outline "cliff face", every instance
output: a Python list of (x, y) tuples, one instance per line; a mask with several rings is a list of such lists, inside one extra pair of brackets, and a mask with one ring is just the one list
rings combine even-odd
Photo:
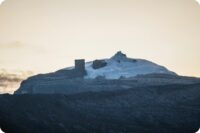
[(189, 85), (166, 85), (146, 87), (134, 87), (124, 90), (120, 90), (117, 88), (113, 91), (88, 92), (70, 95), (65, 95), (61, 94), (57, 95), (41, 95), (37, 94), (33, 95), (0, 95), (0, 101), (1, 108), (0, 111), (0, 128), (7, 133), (22, 133), (26, 132), (31, 133), (53, 133), (57, 132), (62, 133), (91, 133), (89, 132), (98, 133), (151, 133), (195, 133), (200, 126), (200, 84), (191, 84)]

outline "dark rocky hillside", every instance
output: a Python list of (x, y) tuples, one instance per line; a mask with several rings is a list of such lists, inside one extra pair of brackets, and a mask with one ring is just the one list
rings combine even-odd
[(83, 133), (195, 133), (200, 126), (200, 84), (175, 85), (149, 86), (133, 87), (129, 89), (117, 89), (114, 91), (88, 92), (73, 94), (69, 95), (57, 94), (48, 95), (42, 94), (37, 94), (33, 95), (29, 94), (21, 95), (0, 95), (0, 125), (1, 129), (7, 133)]

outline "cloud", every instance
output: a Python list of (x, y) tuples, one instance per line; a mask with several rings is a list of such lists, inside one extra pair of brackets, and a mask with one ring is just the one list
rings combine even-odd
[(7, 49), (13, 49), (14, 47), (14, 49), (23, 47), (24, 45), (24, 44), (18, 41), (14, 42), (8, 43), (2, 43), (0, 44), (0, 48)]
[(22, 79), (20, 76), (19, 78), (17, 74), (4, 73), (0, 73), (0, 80), (1, 84), (5, 82), (18, 82), (22, 80)]
[(16, 77), (18, 76), (14, 74), (10, 74), (0, 73), (0, 94), (7, 93), (8, 93), (12, 94), (19, 86), (22, 80), (20, 77)]
[(34, 74), (33, 73), (32, 71), (19, 71), (9, 72), (4, 69), (0, 69), (0, 81), (3, 81), (1, 80), (5, 81), (18, 82)]
[(1, 43), (0, 44), (0, 48), (1, 52), (3, 50), (9, 50), (7, 51), (12, 50), (20, 50), (24, 52), (29, 52), (40, 53), (44, 53), (46, 50), (41, 46), (36, 45), (32, 44), (28, 44), (20, 41), (13, 41), (15, 42)]
[(21, 71), (14, 73), (7, 72), (5, 69), (0, 69), (0, 94), (7, 93), (8, 93), (12, 94), (15, 90), (19, 88), (20, 84), (22, 81), (23, 80), (32, 75), (34, 74), (30, 71), (23, 71), (23, 72)]

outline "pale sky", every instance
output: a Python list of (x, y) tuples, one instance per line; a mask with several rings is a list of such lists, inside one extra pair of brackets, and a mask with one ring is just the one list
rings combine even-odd
[(106, 0), (5, 0), (0, 7), (0, 69), (15, 70), (31, 70), (37, 73), (40, 72), (44, 73), (54, 71), (74, 64), (74, 59), (79, 58), (84, 58), (88, 61), (98, 58), (110, 57), (116, 52), (120, 50), (127, 54), (129, 57), (146, 59), (167, 67), (169, 69), (181, 75), (194, 76), (200, 76), (200, 5), (194, 0)]

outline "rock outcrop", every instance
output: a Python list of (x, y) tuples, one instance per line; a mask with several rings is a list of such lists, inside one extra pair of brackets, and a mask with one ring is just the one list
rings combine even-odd
[(107, 64), (105, 60), (96, 60), (92, 62), (94, 63), (92, 65), (93, 69), (98, 69), (106, 66)]

